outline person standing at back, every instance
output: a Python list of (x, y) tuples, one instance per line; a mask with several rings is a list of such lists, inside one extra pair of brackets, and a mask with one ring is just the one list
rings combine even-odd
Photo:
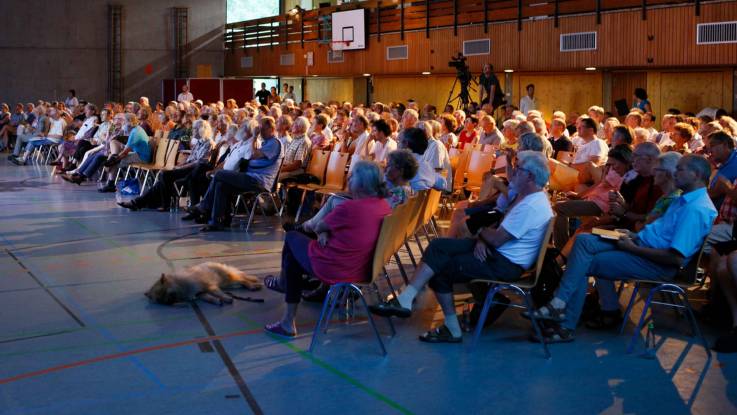
[(271, 97), (271, 93), (266, 89), (266, 85), (265, 83), (261, 83), (261, 88), (260, 90), (256, 92), (255, 96), (258, 100), (261, 105), (267, 105), (270, 97)]
[(530, 110), (536, 110), (538, 107), (538, 101), (534, 98), (535, 88), (534, 84), (528, 84), (526, 87), (527, 95), (521, 98), (520, 103), (520, 111), (526, 116)]

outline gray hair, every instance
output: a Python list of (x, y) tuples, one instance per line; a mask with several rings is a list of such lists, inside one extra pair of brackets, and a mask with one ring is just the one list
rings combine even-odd
[(530, 150), (540, 152), (542, 152), (544, 148), (543, 139), (537, 134), (533, 132), (528, 132), (521, 135), (519, 139), (519, 151)]
[(652, 142), (647, 141), (637, 145), (635, 149), (638, 153), (638, 154), (655, 158), (659, 156), (661, 153), (658, 145)]
[(534, 177), (534, 181), (536, 185), (542, 188), (549, 182), (550, 172), (547, 159), (541, 152), (527, 150), (525, 151), (520, 151), (517, 155), (517, 167), (525, 170), (531, 173)]
[(659, 165), (659, 169), (667, 171), (672, 178), (675, 174), (677, 165), (682, 156), (679, 152), (671, 151), (662, 154), (658, 157)]
[(378, 164), (372, 161), (360, 160), (354, 163), (349, 182), (349, 187), (352, 193), (358, 193), (369, 196), (384, 197), (387, 195), (386, 186), (381, 171)]
[(685, 160), (685, 164), (688, 169), (695, 173), (704, 184), (709, 183), (709, 179), (711, 175), (711, 166), (709, 162), (706, 158), (700, 155), (693, 154), (689, 154), (682, 157), (682, 160)]
[(294, 120), (293, 124), (293, 128), (299, 126), (302, 130), (305, 134), (310, 128), (310, 124), (309, 120), (305, 117), (303, 116), (299, 116)]

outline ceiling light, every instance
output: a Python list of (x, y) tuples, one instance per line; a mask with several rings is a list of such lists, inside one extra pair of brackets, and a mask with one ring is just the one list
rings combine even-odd
[(420, 74), (425, 75), (429, 75), (432, 73), (428, 71), (425, 71)]
[(310, 76), (314, 77), (318, 77), (318, 75), (314, 74)]
[(515, 71), (512, 69), (505, 69), (504, 72), (507, 73), (512, 73)]
[(586, 67), (585, 70), (588, 71), (594, 71), (597, 69), (594, 67)]
[(365, 77), (369, 77), (372, 75), (368, 73), (364, 73), (363, 76)]
[(276, 76), (270, 76), (271, 79), (275, 79), (278, 77)]

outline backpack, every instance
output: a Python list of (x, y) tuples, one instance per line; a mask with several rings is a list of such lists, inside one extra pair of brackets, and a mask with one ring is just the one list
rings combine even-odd
[(555, 290), (558, 286), (563, 274), (563, 270), (555, 259), (560, 255), (560, 251), (555, 248), (551, 247), (547, 249), (538, 281), (536, 285), (531, 291), (532, 296), (536, 307), (539, 307), (548, 303), (553, 298)]

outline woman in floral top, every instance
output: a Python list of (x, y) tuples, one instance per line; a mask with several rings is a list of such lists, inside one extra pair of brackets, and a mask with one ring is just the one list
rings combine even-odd
[[(390, 153), (387, 158), (387, 165), (384, 171), (384, 175), (388, 191), (386, 199), (392, 209), (405, 202), (412, 195), (412, 191), (409, 185), (409, 180), (413, 178), (416, 174), (418, 169), (418, 163), (409, 150), (397, 150)], [(312, 232), (319, 222), (338, 205), (348, 199), (348, 195), (341, 194), (332, 196), (330, 198), (314, 217), (306, 221), (301, 225), (301, 229), (308, 232)]]

